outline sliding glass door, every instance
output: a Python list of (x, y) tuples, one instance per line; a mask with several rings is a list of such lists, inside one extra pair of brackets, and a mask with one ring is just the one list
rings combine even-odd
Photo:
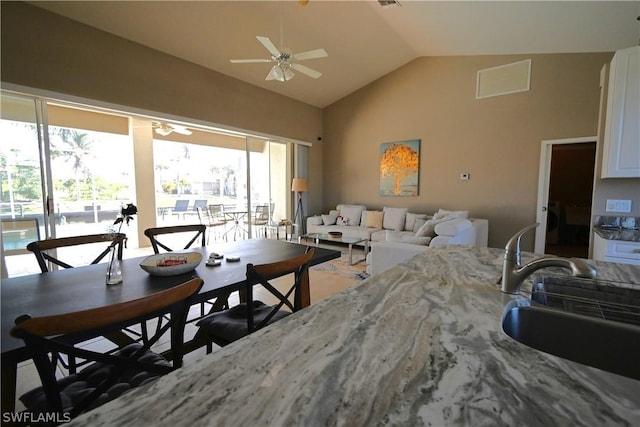
[[(40, 272), (33, 256), (24, 249), (32, 240), (109, 232), (123, 204), (133, 202), (135, 198), (132, 140), (129, 135), (129, 121), (126, 117), (46, 102), (37, 98), (20, 96), (2, 92), (2, 114), (0, 122), (0, 215), (2, 222), (3, 275), (16, 275)], [(137, 247), (137, 230), (134, 222), (126, 231), (131, 246)], [(81, 251), (73, 255), (79, 265), (91, 262), (91, 254), (87, 255)]]
[[(265, 236), (270, 222), (291, 219), (291, 179), (293, 143), (258, 137), (182, 122), (180, 126), (159, 119), (31, 96), (0, 91), (2, 104), (0, 126), (0, 216), (3, 221), (2, 248), (8, 252), (0, 258), (8, 264), (1, 272), (12, 275), (39, 272), (33, 256), (24, 249), (26, 244), (37, 239), (114, 232), (113, 223), (123, 204), (135, 203), (140, 211), (135, 220), (123, 231), (129, 239), (125, 256), (137, 256), (141, 252), (130, 250), (149, 244), (141, 232), (144, 228), (182, 223), (206, 222), (198, 214), (197, 207), (222, 206), (227, 223), (217, 231), (217, 237), (225, 240)], [(32, 219), (38, 226), (26, 227), (19, 219)], [(24, 265), (26, 261), (33, 261), (26, 270), (19, 270), (17, 264)], [(78, 265), (84, 264), (82, 252), (77, 257)], [(24, 263), (17, 263), (18, 257), (24, 255)]]
[(31, 273), (38, 268), (33, 255), (26, 251), (26, 245), (31, 241), (47, 235), (44, 209), (45, 187), (41, 165), (42, 134), (36, 109), (37, 104), (35, 100), (16, 96), (3, 95), (1, 99), (0, 140), (0, 216), (2, 220), (1, 247), (3, 254), (2, 277)]

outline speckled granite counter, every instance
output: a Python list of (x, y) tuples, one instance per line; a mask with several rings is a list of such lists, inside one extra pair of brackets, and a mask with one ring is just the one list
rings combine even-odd
[(636, 230), (620, 228), (614, 229), (606, 229), (599, 227), (593, 227), (594, 231), (601, 237), (607, 240), (616, 240), (623, 241), (640, 242), (640, 231)]
[[(503, 252), (494, 248), (454, 248), (432, 249), (225, 348), (107, 404), (75, 420), (74, 425), (197, 426), (265, 425), (272, 426), (321, 426), (424, 425), (515, 426), (640, 425), (640, 382), (558, 358), (517, 343), (502, 331), (500, 323), (503, 307), (515, 297), (502, 294), (496, 284), (500, 274)], [(624, 265), (597, 263), (602, 278), (630, 283), (640, 283), (640, 268)]]

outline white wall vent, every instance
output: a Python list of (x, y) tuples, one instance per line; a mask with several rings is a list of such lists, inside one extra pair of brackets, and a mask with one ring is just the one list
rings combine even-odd
[(477, 72), (477, 80), (476, 99), (484, 98), (526, 91), (530, 90), (531, 64), (531, 59), (481, 70)]

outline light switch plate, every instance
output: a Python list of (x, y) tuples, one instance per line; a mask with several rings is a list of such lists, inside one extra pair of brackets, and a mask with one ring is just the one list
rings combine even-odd
[(627, 213), (631, 212), (631, 200), (607, 200), (606, 205), (606, 212), (618, 212)]

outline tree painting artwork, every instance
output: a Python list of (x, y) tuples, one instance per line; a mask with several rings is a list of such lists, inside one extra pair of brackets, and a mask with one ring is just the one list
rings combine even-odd
[(380, 196), (418, 196), (419, 186), (420, 140), (411, 140), (402, 142), (384, 143), (380, 144)]

